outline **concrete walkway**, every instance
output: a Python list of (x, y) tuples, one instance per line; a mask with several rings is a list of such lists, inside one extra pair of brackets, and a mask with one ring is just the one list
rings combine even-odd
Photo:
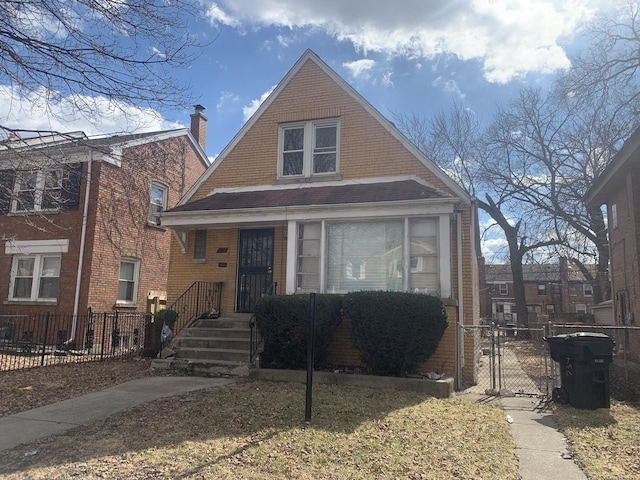
[(196, 390), (233, 383), (234, 379), (226, 378), (182, 377), (160, 376), (133, 380), (104, 390), (12, 415), (0, 418), (0, 452), (25, 443), (29, 443), (47, 436), (60, 433), (73, 428), (106, 418), (120, 411), (165, 397), (179, 395)]
[(519, 463), (519, 472), (521, 480), (547, 480), (551, 479), (574, 480), (587, 480), (587, 478), (569, 454), (566, 438), (559, 430), (546, 399), (520, 367), (514, 354), (503, 346), (503, 358), (509, 359), (509, 369), (504, 371), (506, 384), (522, 386), (527, 392), (539, 394), (527, 396), (489, 396), (478, 393), (490, 387), (489, 368), (489, 358), (485, 356), (481, 357), (478, 384), (458, 395), (485, 404), (492, 404), (503, 409), (505, 413), (505, 422), (510, 421), (510, 430), (516, 444)]

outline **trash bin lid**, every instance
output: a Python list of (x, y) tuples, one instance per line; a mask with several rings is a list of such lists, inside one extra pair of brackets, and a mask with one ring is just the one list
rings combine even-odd
[(577, 332), (565, 335), (564, 341), (569, 342), (581, 343), (604, 342), (612, 342), (612, 338), (607, 335), (602, 333), (590, 332)]

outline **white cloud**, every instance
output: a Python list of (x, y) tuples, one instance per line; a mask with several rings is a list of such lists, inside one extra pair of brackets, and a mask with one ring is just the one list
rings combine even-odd
[(303, 28), (321, 31), (341, 41), (351, 42), (356, 49), (365, 53), (375, 52), (412, 59), (418, 63), (441, 54), (451, 55), (463, 60), (477, 59), (483, 62), (485, 78), (491, 82), (504, 83), (532, 72), (548, 73), (568, 68), (569, 61), (561, 45), (562, 41), (573, 35), (598, 7), (608, 4), (608, 0), (533, 0), (526, 2), (517, 0), (405, 0), (400, 9), (397, 3), (380, 0), (326, 0), (322, 2), (311, 0), (219, 0), (209, 6), (208, 16), (213, 25), (225, 25), (235, 28), (285, 27), (292, 30)]
[[(0, 125), (10, 129), (65, 132), (81, 130), (88, 135), (97, 135), (127, 132), (143, 132), (179, 128), (183, 125), (165, 120), (158, 112), (111, 101), (103, 97), (96, 98), (76, 96), (62, 97), (42, 87), (26, 96), (20, 96), (17, 91), (8, 86), (0, 86)], [(91, 112), (91, 116), (78, 114), (77, 104), (85, 105), (82, 111)]]
[(363, 78), (367, 79), (370, 75), (370, 71), (375, 67), (376, 63), (374, 60), (368, 59), (361, 59), (355, 61), (349, 62), (345, 62), (341, 65), (347, 69), (349, 73), (352, 78)]
[(242, 110), (243, 112), (243, 121), (246, 122), (255, 112), (271, 93), (276, 87), (276, 84), (267, 91), (263, 93), (259, 99), (255, 99), (251, 101), (249, 105), (244, 106)]
[(231, 92), (223, 91), (220, 96), (217, 105), (216, 103), (216, 108), (218, 112), (222, 112), (229, 103), (236, 103), (239, 99), (238, 95)]

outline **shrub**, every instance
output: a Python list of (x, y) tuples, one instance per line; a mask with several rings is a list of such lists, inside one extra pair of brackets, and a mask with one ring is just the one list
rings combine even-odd
[[(262, 356), (262, 365), (268, 368), (295, 369), (306, 368), (307, 358), (307, 339), (310, 295), (265, 296), (259, 299), (255, 307), (256, 325), (264, 340), (264, 350)], [(327, 356), (327, 350), (332, 337), (341, 320), (341, 297), (337, 295), (318, 295), (316, 297), (315, 343), (314, 367), (324, 366)]]
[(446, 311), (440, 298), (429, 295), (397, 292), (365, 291), (347, 294), (343, 299), (344, 315), (351, 320), (351, 335), (353, 346), (360, 351), (361, 359), (373, 374), (386, 375), (400, 375), (412, 373), (434, 353), (448, 323)]

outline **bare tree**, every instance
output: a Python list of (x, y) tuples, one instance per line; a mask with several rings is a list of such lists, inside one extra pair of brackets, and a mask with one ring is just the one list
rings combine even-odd
[[(563, 241), (555, 248), (579, 266), (586, 279), (593, 284), (595, 302), (600, 302), (610, 297), (607, 269), (609, 261), (608, 239), (603, 212), (598, 208), (586, 204), (585, 193), (609, 162), (625, 138), (634, 130), (637, 122), (631, 108), (622, 108), (608, 95), (578, 97), (561, 95), (536, 89), (524, 89), (507, 107), (499, 109), (490, 131), (490, 140), (494, 148), (494, 160), (488, 169), (497, 181), (509, 190), (519, 205), (527, 205), (535, 210), (539, 216), (546, 217), (548, 231)], [(588, 268), (586, 264), (596, 264), (596, 273)]]
[[(142, 108), (156, 108), (160, 106), (180, 106), (189, 101), (188, 86), (177, 81), (171, 72), (171, 68), (188, 68), (195, 59), (195, 47), (198, 43), (188, 30), (188, 20), (200, 10), (201, 4), (196, 0), (103, 0), (78, 0), (71, 2), (64, 0), (46, 0), (35, 2), (23, 2), (0, 0), (0, 84), (8, 85), (21, 94), (35, 94), (53, 102), (64, 98), (75, 113), (97, 122), (96, 98), (107, 99), (113, 109), (133, 105)], [(0, 125), (0, 137), (14, 131), (6, 125)]]
[(488, 140), (488, 135), (475, 115), (459, 103), (455, 103), (449, 113), (441, 112), (429, 120), (419, 116), (396, 115), (395, 120), (399, 127), (427, 156), (433, 160), (464, 188), (471, 196), (482, 195), (478, 200), (478, 206), (489, 215), (504, 234), (508, 247), (508, 256), (512, 271), (516, 309), (519, 321), (524, 326), (528, 325), (528, 320), (522, 263), (525, 257), (533, 251), (560, 243), (558, 239), (548, 235), (548, 228), (540, 223), (538, 217), (518, 202), (517, 195), (510, 187), (510, 183), (501, 178), (505, 172), (495, 170), (496, 163), (493, 156), (498, 153)]

